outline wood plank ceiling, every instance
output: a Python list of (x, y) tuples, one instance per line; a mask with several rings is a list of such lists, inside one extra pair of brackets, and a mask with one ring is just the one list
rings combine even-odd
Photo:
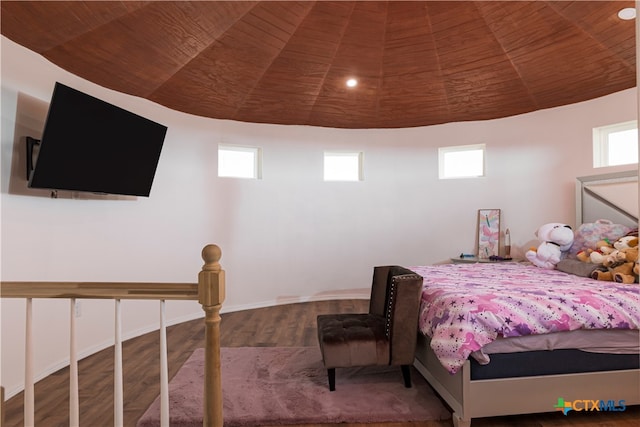
[[(300, 2), (244, 1), (112, 1), (1, 1), (1, 34), (74, 74), (108, 88), (147, 99), (179, 111), (206, 117), (252, 122), (350, 128), (395, 128), (498, 118), (583, 101), (636, 86), (635, 23), (617, 18), (619, 9), (635, 6), (633, 1), (304, 1)], [(351, 76), (360, 82), (354, 89), (344, 84)]]

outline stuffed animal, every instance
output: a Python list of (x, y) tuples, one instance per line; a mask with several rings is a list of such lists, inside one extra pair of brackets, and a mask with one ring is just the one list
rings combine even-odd
[(539, 267), (549, 269), (554, 269), (557, 263), (565, 256), (567, 251), (571, 248), (574, 238), (574, 234), (572, 229), (569, 225), (560, 223), (549, 223), (541, 226), (535, 233), (538, 238), (541, 242), (537, 248), (532, 248), (524, 254), (530, 262)]
[(586, 263), (590, 263), (591, 262), (590, 257), (591, 252), (594, 250), (590, 249), (584, 249), (577, 252), (576, 257), (578, 260)]
[(619, 238), (612, 243), (608, 238), (597, 241), (594, 248), (587, 248), (580, 250), (576, 253), (576, 258), (581, 261), (596, 264), (603, 264), (605, 260), (606, 256), (617, 250), (625, 248), (638, 246), (638, 238), (633, 232)]
[(597, 280), (612, 281), (629, 284), (637, 282), (639, 276), (635, 272), (638, 261), (638, 237), (634, 235), (626, 235), (613, 242), (611, 252), (603, 257), (602, 268), (594, 271), (591, 277)]
[(635, 283), (638, 283), (640, 280), (640, 261), (638, 260), (636, 260), (634, 267), (633, 272), (635, 276)]
[(638, 283), (638, 279), (639, 275), (638, 272), (640, 268), (638, 258), (638, 246), (632, 248), (622, 249), (621, 251), (625, 253), (627, 262), (629, 262), (633, 266), (631, 274), (625, 274), (621, 272), (618, 272), (614, 274), (613, 280), (618, 283), (630, 284), (634, 283)]
[(620, 283), (634, 283), (638, 275), (634, 275), (634, 268), (638, 261), (638, 250), (637, 246), (633, 248), (625, 248), (617, 250), (606, 256), (601, 268), (593, 271), (591, 277), (594, 279), (604, 281), (614, 281)]
[(612, 244), (618, 250), (624, 253), (627, 262), (632, 263), (633, 267), (631, 274), (626, 274), (621, 272), (615, 273), (613, 279), (615, 282), (629, 284), (638, 282), (638, 253), (639, 255), (638, 247), (639, 243), (637, 234), (629, 234), (626, 236), (622, 237)]
[(576, 258), (581, 261), (589, 263), (598, 264), (602, 264), (604, 260), (604, 256), (609, 254), (615, 249), (609, 240), (605, 238), (605, 239), (597, 241), (594, 248), (586, 248), (581, 250), (576, 254)]
[[(640, 259), (638, 258), (640, 255), (636, 252), (634, 266), (633, 271), (634, 279), (633, 283), (640, 283)], [(640, 241), (638, 241), (638, 229), (636, 228), (628, 233), (627, 236), (636, 237), (635, 246), (636, 251), (638, 251), (640, 245)], [(615, 280), (620, 283), (630, 283), (632, 282), (628, 282), (629, 278), (619, 277), (623, 282), (618, 281), (618, 277), (614, 277)], [(633, 251), (630, 256), (628, 254), (628, 258), (633, 257)], [(630, 245), (633, 244), (633, 240), (630, 240)]]
[(607, 256), (611, 254), (615, 250), (613, 246), (608, 242), (598, 242), (601, 243), (606, 243), (598, 246), (596, 250), (591, 251), (589, 257), (591, 263), (596, 264), (603, 264)]
[(614, 242), (612, 246), (616, 249), (619, 250), (627, 248), (631, 248), (638, 247), (638, 237), (636, 236), (631, 235), (627, 235), (618, 239)]

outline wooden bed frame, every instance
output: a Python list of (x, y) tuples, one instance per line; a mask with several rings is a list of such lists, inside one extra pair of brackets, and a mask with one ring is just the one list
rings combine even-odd
[[(453, 422), (455, 427), (470, 427), (472, 418), (547, 412), (553, 412), (559, 397), (568, 400), (589, 399), (624, 400), (627, 406), (640, 404), (640, 369), (622, 370), (572, 374), (548, 375), (497, 379), (471, 380), (471, 365), (468, 359), (456, 374), (452, 375), (443, 367), (430, 347), (428, 338), (419, 333), (414, 365), (417, 369), (453, 410)], [(632, 226), (638, 226), (638, 211), (629, 213), (629, 206), (621, 207), (616, 199), (617, 193), (614, 187), (619, 183), (621, 192), (628, 195), (630, 182), (634, 184), (637, 196), (638, 171), (630, 171), (619, 173), (577, 178), (576, 186), (576, 225), (602, 218), (608, 218)], [(602, 187), (607, 191), (598, 191)]]

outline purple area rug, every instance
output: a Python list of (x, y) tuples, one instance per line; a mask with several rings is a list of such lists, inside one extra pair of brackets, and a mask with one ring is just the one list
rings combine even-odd
[[(322, 363), (319, 349), (314, 347), (241, 347), (221, 349), (224, 425), (227, 427), (327, 423), (413, 422), (448, 419), (452, 416), (419, 373), (412, 368), (413, 388), (404, 388), (400, 367), (336, 368), (336, 390), (329, 393), (327, 375)], [(202, 406), (204, 359), (204, 349), (196, 349), (169, 384), (170, 416), (170, 426), (202, 426)], [(157, 398), (137, 423), (138, 427), (160, 426), (159, 398)]]

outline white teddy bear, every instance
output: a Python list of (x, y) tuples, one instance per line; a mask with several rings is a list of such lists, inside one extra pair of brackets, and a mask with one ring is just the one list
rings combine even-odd
[(568, 225), (560, 223), (548, 223), (540, 227), (535, 234), (542, 243), (537, 248), (532, 248), (524, 254), (530, 262), (539, 267), (549, 269), (554, 269), (556, 265), (563, 257), (563, 253), (570, 249), (574, 240), (574, 234), (572, 228)]

